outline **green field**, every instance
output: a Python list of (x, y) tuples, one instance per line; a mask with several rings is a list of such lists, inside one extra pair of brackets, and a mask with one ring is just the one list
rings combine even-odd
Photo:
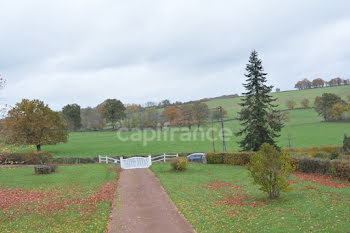
[(163, 186), (179, 210), (193, 226), (197, 232), (205, 233), (240, 232), (348, 232), (350, 228), (350, 186), (340, 188), (330, 187), (308, 181), (299, 180), (295, 175), (289, 178), (295, 181), (292, 185), (294, 190), (288, 193), (283, 193), (278, 200), (267, 200), (266, 195), (260, 191), (258, 186), (252, 184), (247, 171), (244, 167), (235, 166), (191, 164), (186, 172), (177, 172), (170, 170), (170, 164), (154, 164), (151, 168), (159, 178)]
[[(197, 132), (195, 128), (191, 133), (187, 128), (167, 129), (163, 131), (155, 131), (149, 130), (133, 132), (74, 132), (70, 133), (68, 143), (51, 146), (43, 146), (43, 150), (53, 152), (56, 157), (68, 156), (79, 157), (92, 157), (100, 155), (113, 155), (117, 156), (126, 155), (152, 154), (209, 151), (213, 150), (211, 135), (210, 125), (201, 126), (201, 132)], [(350, 135), (350, 123), (327, 123), (312, 109), (298, 109), (289, 111), (289, 122), (286, 123), (281, 133), (281, 137), (277, 139), (279, 147), (287, 147), (290, 141), (292, 147), (297, 148), (319, 146), (342, 145), (343, 135), (346, 134)], [(312, 104), (315, 97), (325, 92), (335, 93), (340, 96), (345, 100), (350, 93), (350, 85), (346, 86), (331, 87), (297, 91), (291, 91), (272, 94), (279, 99), (280, 109), (285, 109), (285, 102), (289, 99), (294, 99), (297, 103), (296, 107), (300, 107), (300, 101), (304, 98), (310, 98), (310, 104)], [(226, 133), (227, 151), (240, 150), (238, 143), (236, 143), (241, 139), (234, 136), (234, 133), (238, 131), (240, 127), (237, 120), (225, 122)], [(231, 98), (227, 99), (220, 99), (207, 102), (210, 107), (216, 107), (220, 105), (227, 109), (229, 114), (225, 117), (229, 119), (237, 115), (240, 98)], [(215, 138), (216, 151), (222, 151), (221, 125), (216, 122), (214, 126)]]
[(115, 170), (107, 169), (111, 166), (101, 165), (83, 165), (79, 166), (63, 166), (59, 167), (58, 172), (48, 175), (34, 175), (34, 167), (0, 168), (0, 232), (104, 232), (109, 217), (116, 181), (116, 174)]
[[(319, 88), (303, 90), (288, 91), (277, 93), (272, 93), (272, 97), (277, 98), (277, 102), (279, 106), (278, 109), (282, 110), (287, 109), (286, 104), (287, 100), (294, 100), (296, 103), (296, 108), (301, 108), (301, 101), (305, 98), (309, 99), (310, 105), (311, 107), (313, 104), (316, 96), (320, 96), (324, 93), (332, 93), (340, 96), (343, 100), (348, 101), (348, 96), (350, 93), (350, 85), (345, 86), (331, 87)], [(237, 116), (237, 112), (241, 109), (239, 105), (241, 98), (228, 98), (226, 99), (219, 99), (213, 100), (206, 102), (209, 107), (212, 108), (220, 106), (227, 110), (229, 117), (233, 117)]]

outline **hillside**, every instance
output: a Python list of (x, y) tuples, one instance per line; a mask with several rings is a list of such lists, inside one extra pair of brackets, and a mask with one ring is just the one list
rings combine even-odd
[[(161, 131), (157, 131), (157, 137), (154, 131), (150, 130), (129, 132), (74, 132), (70, 134), (68, 143), (49, 146), (44, 146), (44, 149), (54, 153), (56, 157), (67, 156), (77, 156), (81, 157), (103, 155), (118, 155), (151, 154), (208, 151), (212, 151), (211, 130), (211, 125), (205, 125), (200, 128), (204, 134), (198, 133), (195, 129), (189, 133), (187, 128), (174, 128), (160, 132)], [(296, 148), (317, 146), (342, 145), (343, 135), (346, 134), (350, 135), (350, 123), (328, 122), (322, 122), (323, 119), (312, 109), (297, 109), (289, 111), (289, 120), (285, 125), (281, 133), (281, 137), (277, 138), (278, 145), (282, 147), (288, 147), (290, 142), (291, 146)], [(345, 86), (333, 87), (296, 91), (291, 91), (271, 94), (278, 99), (279, 109), (286, 109), (285, 102), (290, 99), (294, 100), (298, 103), (296, 107), (300, 107), (300, 101), (304, 98), (309, 98), (312, 105), (315, 97), (327, 92), (336, 94), (340, 96), (345, 100), (350, 93), (350, 86)], [(240, 98), (227, 98), (211, 100), (206, 102), (211, 108), (222, 105), (229, 113), (225, 118), (232, 118), (238, 114)], [(240, 129), (240, 123), (236, 120), (225, 122), (227, 150), (241, 150), (237, 142), (241, 139), (233, 134)], [(222, 151), (221, 123), (214, 123), (215, 141), (215, 146), (217, 151)], [(152, 139), (148, 141), (144, 141), (145, 138)], [(168, 136), (172, 135), (173, 139), (164, 136)]]
[[(339, 96), (346, 101), (348, 101), (348, 95), (350, 95), (350, 85), (345, 85), (347, 86), (328, 87), (303, 90), (298, 90), (288, 91), (276, 93), (272, 93), (273, 97), (277, 98), (277, 102), (279, 106), (279, 109), (286, 109), (286, 100), (294, 100), (296, 103), (296, 108), (302, 107), (300, 103), (303, 98), (308, 98), (310, 102), (311, 107), (316, 96), (320, 96), (324, 93), (333, 93)], [(232, 98), (218, 99), (212, 100), (205, 102), (210, 108), (215, 108), (213, 107), (221, 106), (228, 111), (228, 117), (235, 117), (240, 108), (239, 104), (241, 100), (241, 97), (238, 98)]]

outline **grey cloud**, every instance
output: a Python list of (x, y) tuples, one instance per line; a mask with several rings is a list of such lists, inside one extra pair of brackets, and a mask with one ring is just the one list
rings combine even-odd
[(261, 1), (256, 0), (240, 1), (184, 1), (111, 1), (84, 0), (78, 1), (26, 1), (14, 0), (0, 2), (0, 29), (0, 72), (8, 81), (8, 85), (3, 91), (8, 103), (13, 104), (23, 98), (38, 98), (48, 102), (54, 109), (60, 109), (64, 104), (76, 102), (84, 106), (93, 106), (107, 98), (117, 98), (125, 102), (143, 103), (149, 100), (158, 101), (165, 98), (183, 101), (224, 94), (241, 93), (245, 65), (252, 49), (256, 49), (262, 58), (265, 69), (269, 74), (269, 83), (284, 89), (291, 89), (299, 78), (319, 76), (327, 78), (336, 75), (349, 76), (347, 66), (349, 62), (350, 17), (348, 11), (350, 4), (346, 1)]

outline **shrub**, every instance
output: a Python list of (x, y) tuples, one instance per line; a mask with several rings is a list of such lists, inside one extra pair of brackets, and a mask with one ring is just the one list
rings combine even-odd
[(309, 106), (309, 99), (305, 98), (301, 101), (301, 105), (304, 107), (302, 108), (308, 108)]
[(207, 152), (206, 155), (207, 163), (212, 164), (221, 164), (240, 165), (245, 165), (249, 163), (250, 162), (250, 158), (252, 154), (252, 152)]
[(318, 158), (324, 158), (324, 159), (328, 158), (329, 153), (328, 155), (328, 153), (323, 151), (319, 151), (318, 153), (317, 151), (315, 157)]
[(179, 171), (183, 171), (187, 169), (188, 165), (188, 159), (184, 157), (178, 157), (171, 159), (171, 165), (173, 169)]
[(337, 159), (339, 157), (339, 153), (337, 152), (332, 152), (329, 157), (331, 161), (332, 160)]
[(267, 192), (270, 199), (279, 197), (281, 191), (288, 191), (292, 189), (288, 182), (286, 182), (286, 177), (289, 173), (293, 171), (291, 160), (291, 158), (288, 154), (279, 152), (276, 148), (270, 145), (265, 143), (261, 147), (259, 151), (255, 153), (251, 156), (251, 160), (248, 167), (250, 174), (253, 178), (255, 183), (261, 186), (260, 190)]
[(329, 173), (333, 176), (346, 179), (350, 181), (350, 161), (342, 160), (332, 160), (330, 163), (330, 169)]
[(57, 168), (57, 165), (52, 164), (50, 165), (42, 165), (36, 166), (34, 167), (35, 173), (36, 174), (49, 174), (53, 172), (56, 172)]
[(51, 153), (47, 152), (17, 152), (15, 153), (5, 153), (1, 154), (1, 157), (3, 157), (2, 162), (4, 164), (43, 164), (48, 163), (52, 161), (52, 157)]
[(293, 100), (287, 100), (286, 105), (288, 109), (294, 109), (296, 104), (297, 103)]
[(343, 152), (346, 153), (350, 153), (350, 137), (348, 137), (345, 135), (344, 134), (343, 148)]

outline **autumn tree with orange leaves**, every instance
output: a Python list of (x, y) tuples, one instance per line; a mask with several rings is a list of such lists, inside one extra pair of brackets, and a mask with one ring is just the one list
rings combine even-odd
[(169, 122), (170, 126), (179, 126), (183, 125), (183, 116), (181, 113), (181, 109), (174, 106), (169, 106), (171, 107), (167, 107), (162, 113), (162, 116)]
[(59, 113), (52, 110), (40, 100), (32, 100), (24, 99), (10, 110), (7, 117), (3, 121), (3, 130), (1, 131), (1, 135), (5, 144), (16, 145), (35, 145), (38, 151), (40, 151), (42, 145), (53, 145), (62, 142), (67, 142), (68, 134), (66, 128), (66, 123)]

